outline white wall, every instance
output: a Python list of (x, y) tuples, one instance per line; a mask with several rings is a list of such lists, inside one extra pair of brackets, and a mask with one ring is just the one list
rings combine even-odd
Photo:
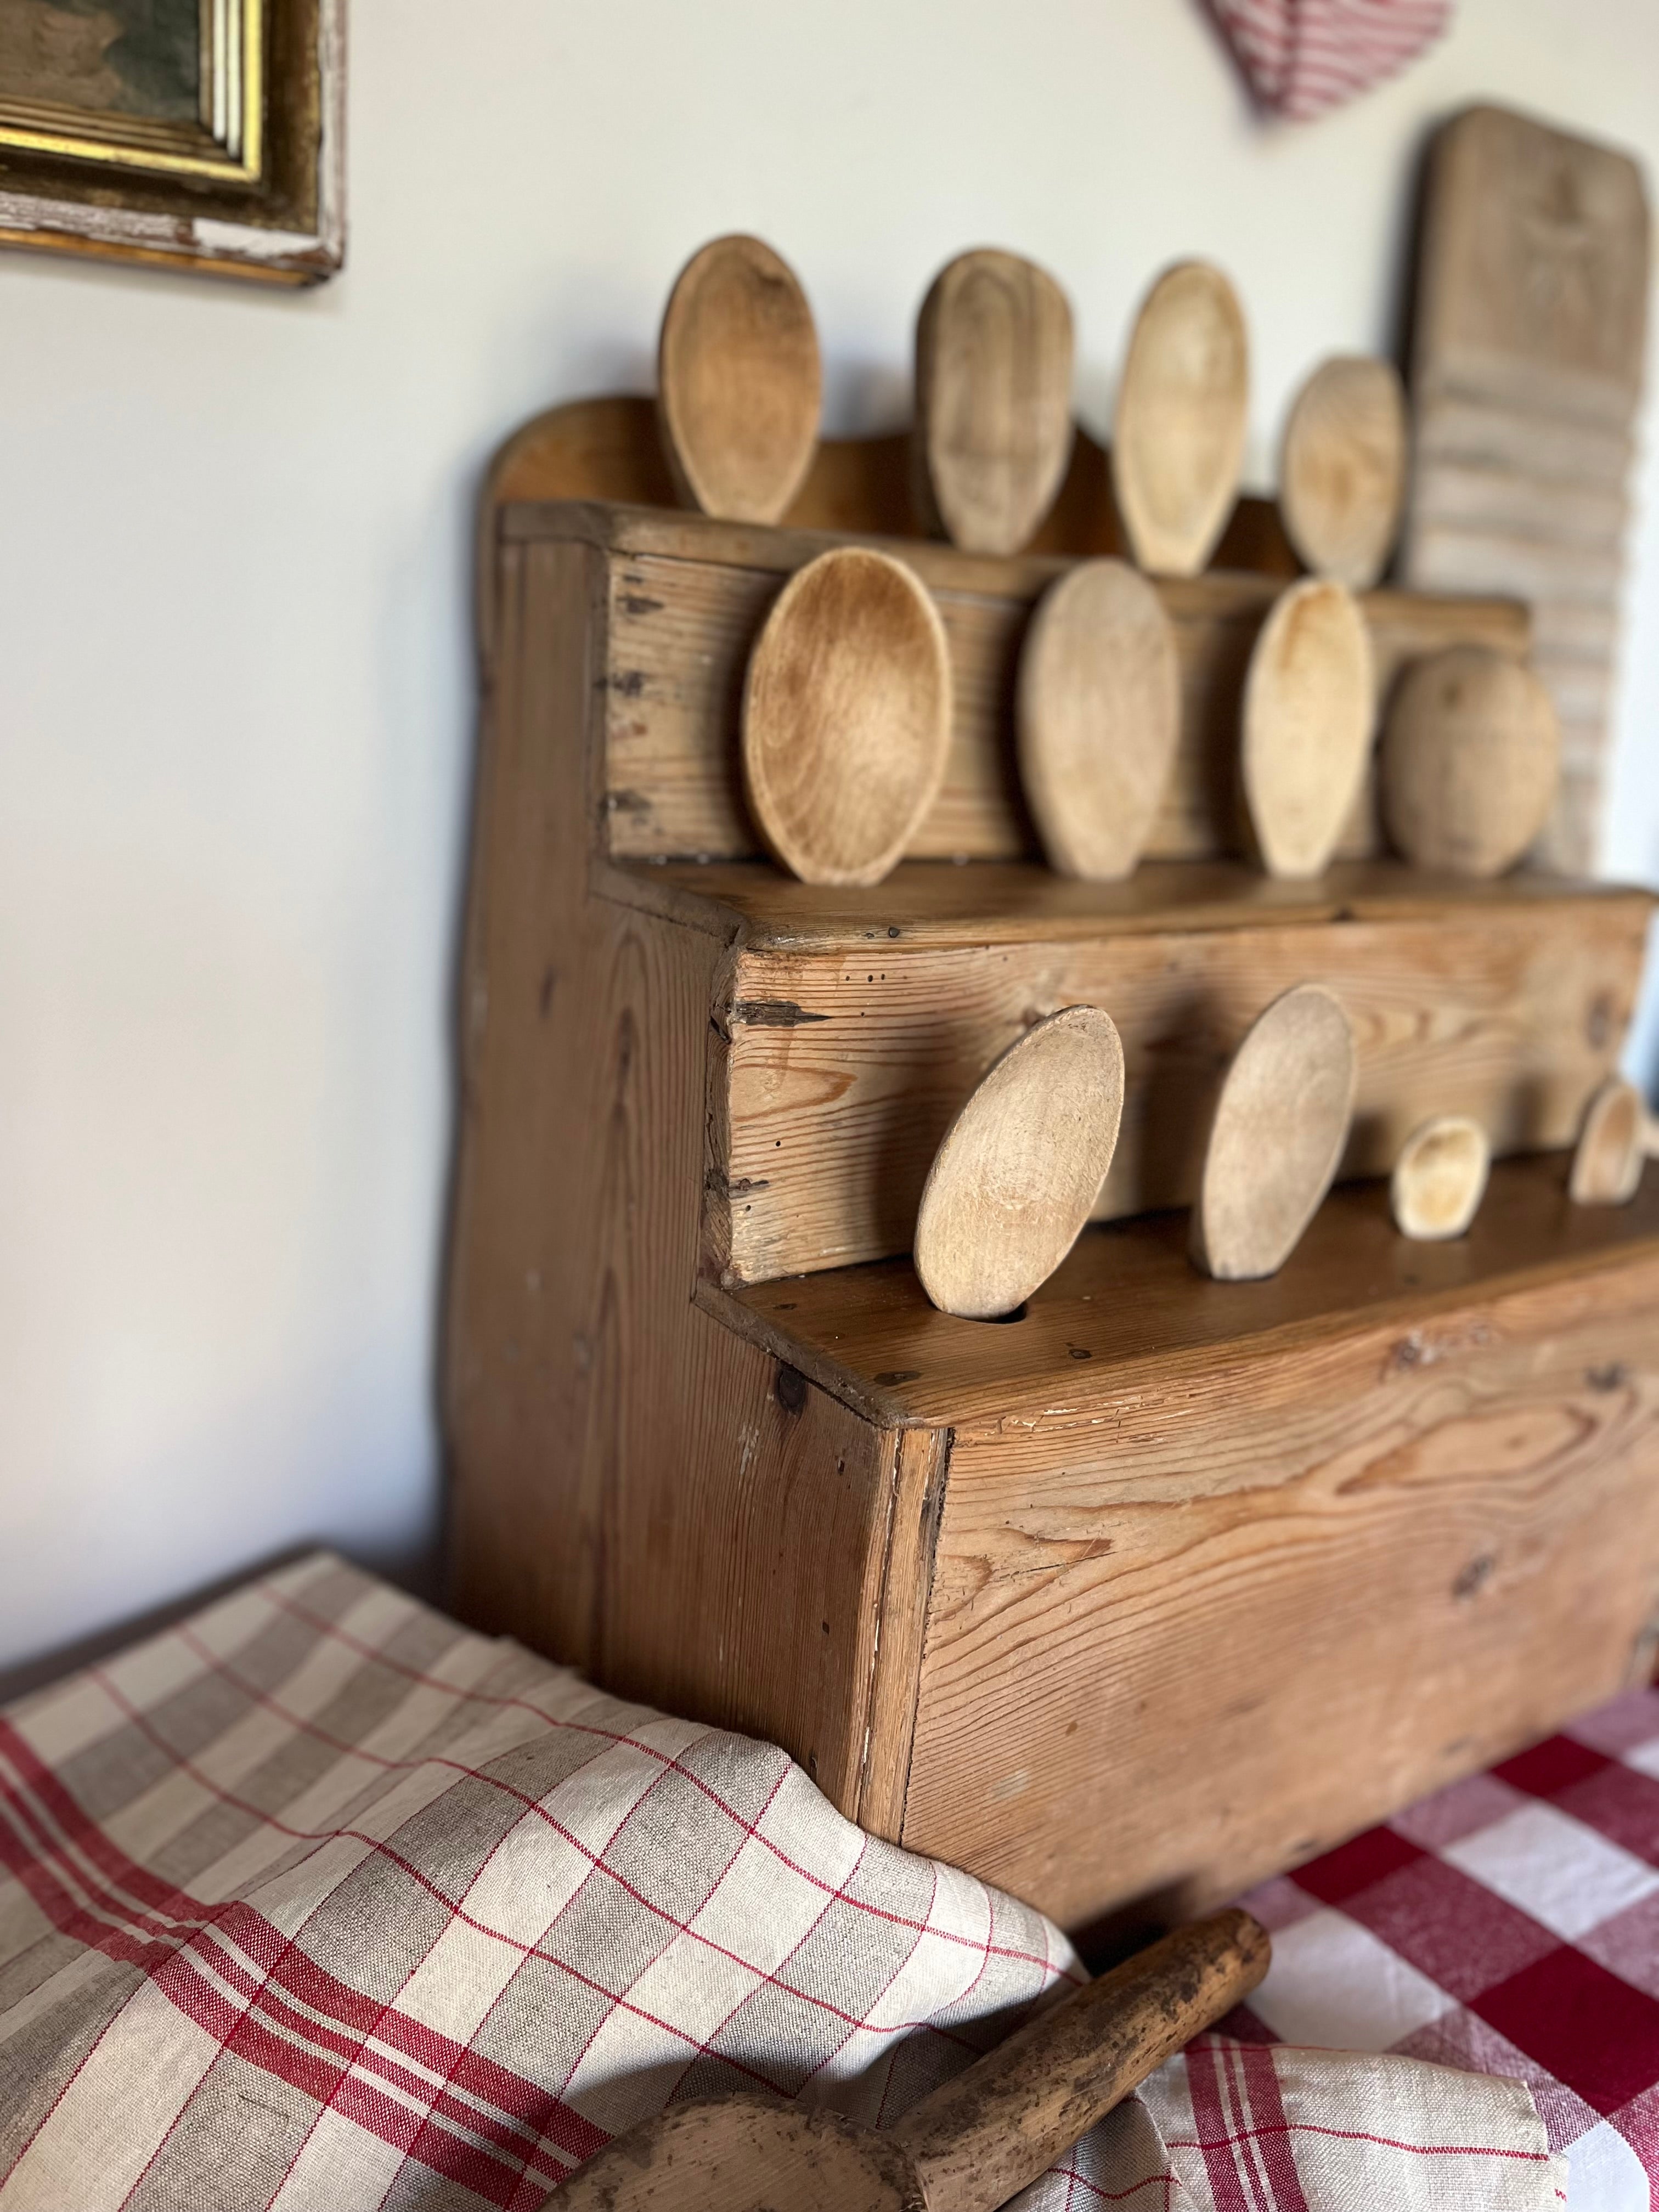
[[(297, 297), (15, 256), (0, 258), (0, 1662), (52, 1646), (313, 1534), (395, 1564), (428, 1541), (437, 1499), (431, 1368), (450, 1121), (447, 1019), (471, 732), (465, 598), (468, 505), (485, 454), (519, 418), (556, 398), (646, 383), (659, 304), (679, 261), (707, 235), (742, 226), (772, 238), (804, 276), (825, 338), (832, 429), (902, 420), (913, 309), (936, 266), (964, 244), (1000, 241), (1040, 258), (1067, 283), (1079, 314), (1085, 412), (1103, 422), (1127, 315), (1161, 263), (1196, 249), (1232, 270), (1253, 317), (1257, 482), (1288, 391), (1318, 353), (1390, 336), (1408, 177), (1425, 128), (1468, 97), (1495, 94), (1641, 149), (1659, 173), (1659, 13), (1648, 0), (1461, 0), (1455, 34), (1405, 79), (1331, 120), (1305, 128), (1260, 128), (1192, 0), (353, 0), (349, 268), (319, 294)], [(1607, 860), (1622, 872), (1659, 878), (1659, 477), (1646, 467)]]

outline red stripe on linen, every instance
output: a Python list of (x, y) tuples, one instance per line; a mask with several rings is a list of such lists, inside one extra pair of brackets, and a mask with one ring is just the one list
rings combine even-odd
[[(544, 1823), (595, 1870), (617, 1884), (631, 1901), (682, 1935), (746, 1972), (754, 1973), (784, 1993), (840, 2021), (851, 2031), (868, 2024), (862, 2017), (848, 2014), (830, 2001), (779, 1979), (776, 1974), (755, 1966), (752, 1961), (720, 1944), (689, 1921), (678, 1917), (633, 1886), (605, 1862), (605, 1850), (596, 1851), (554, 1816), (542, 1802), (500, 1778), (437, 1753), (403, 1761), (371, 1753), (337, 1737), (281, 1704), (276, 1698), (241, 1678), (232, 1668), (214, 1659), (210, 1650), (198, 1646), (205, 1664), (249, 1698), (260, 1704), (295, 1729), (345, 1754), (361, 1758), (389, 1771), (412, 1771), (428, 1765), (445, 1768), (504, 1795)], [(759, 1824), (781, 1787), (787, 1771), (782, 1768), (773, 1785), (765, 1805), (753, 1821), (737, 1814), (712, 1791), (707, 1793), (728, 1815), (745, 1839), (764, 1844), (765, 1840), (759, 1833)], [(994, 1955), (1025, 1962), (1029, 1956), (1004, 1947), (973, 1943), (970, 1938), (955, 1939), (981, 1954), (979, 1967), (968, 1991), (975, 1988)], [(859, 1900), (848, 1897), (846, 1882), (836, 1887), (819, 1877), (811, 1883), (823, 1896), (825, 1911), (838, 1901), (854, 1910), (861, 1909)], [(927, 2027), (943, 2039), (965, 2049), (975, 2049), (967, 2039), (930, 2022), (910, 2021), (901, 2024), (905, 2031)], [(672, 1772), (685, 1780), (694, 1780), (683, 1767), (657, 1753), (663, 1761), (656, 1781)], [(916, 1933), (940, 1933), (925, 1921), (896, 1921)], [(624, 1817), (617, 1832), (639, 1807), (635, 1804)], [(1050, 1984), (1047, 1979), (1034, 1995), (1039, 1996)], [(896, 1917), (884, 1914), (878, 1917), (892, 1924)], [(283, 1832), (297, 1835), (304, 1832), (289, 1829)], [(616, 1739), (621, 1742), (631, 1742), (631, 1739)], [(237, 1800), (227, 1798), (226, 1802), (239, 1803)], [(270, 1825), (279, 1825), (265, 1815)], [(204, 1781), (203, 1787), (216, 1786)]]
[[(1244, 2140), (1275, 2133), (1310, 2133), (1340, 2140), (1371, 2142), (1381, 2147), (1428, 2156), (1479, 2156), (1510, 2159), (1530, 2163), (1546, 2163), (1552, 2154), (1530, 2152), (1483, 2144), (1419, 2144), (1364, 2130), (1340, 2129), (1312, 2122), (1286, 2122), (1276, 2129), (1247, 2128), (1229, 2140)], [(1180, 2138), (1166, 2137), (1167, 2148), (1205, 2149), (1207, 2144), (1200, 2138)], [(1323, 2057), (1330, 2055), (1328, 2046), (1283, 2045), (1279, 2048), (1316, 2051)]]
[(1188, 2077), (1198, 2138), (1217, 2212), (1260, 2212), (1245, 2188), (1229, 2123), (1224, 2092), (1224, 2051), (1212, 2046), (1188, 2053)]
[[(11, 1725), (0, 1720), (0, 1750), (23, 1787), (0, 1769), (0, 1847), (53, 1923), (88, 1946), (143, 1967), (169, 2001), (219, 2044), (354, 2118), (430, 2169), (451, 2173), (493, 2203), (532, 2202), (523, 2172), (526, 2155), (551, 2179), (602, 2146), (608, 2137), (545, 2091), (331, 1977), (258, 1910), (238, 1899), (210, 1905), (155, 1875), (115, 1845)], [(478, 1922), (380, 1838), (359, 1830), (301, 1830), (213, 1783), (192, 1761), (183, 1759), (117, 1684), (102, 1676), (106, 1690), (137, 1728), (216, 1801), (242, 1811), (269, 1832), (310, 1843), (346, 1834), (397, 1866), (466, 1925), (526, 1957), (536, 1956), (644, 2020), (653, 2016), (542, 1950)], [(753, 1836), (787, 1866), (795, 1863), (679, 1760), (617, 1733), (560, 1721), (526, 1698), (489, 1698), (490, 1705), (516, 1705), (547, 1729), (567, 1728), (638, 1749), (659, 1765), (655, 1785), (676, 1772), (725, 1813), (742, 1841)], [(838, 1900), (884, 1922), (951, 1942), (977, 1953), (979, 1974), (998, 1956), (1053, 1971), (1046, 1956), (932, 1927), (930, 1920), (869, 1907), (807, 1869), (796, 1869), (823, 1896), (825, 1912)], [(452, 1771), (501, 1787), (641, 1904), (660, 1911), (525, 1794), (451, 1759)], [(471, 1695), (357, 1645), (368, 1657), (463, 1702)], [(788, 1992), (857, 2029), (867, 2021), (803, 1990)], [(406, 1770), (428, 1762), (387, 1760), (309, 1729), (345, 1754)], [(764, 1983), (789, 1986), (720, 1946), (710, 1946)], [(696, 2051), (709, 2047), (664, 2020), (652, 2023)], [(424, 2081), (398, 2061), (398, 2050), (445, 2081)], [(197, 1647), (207, 1666), (234, 1680), (236, 1672)], [(673, 1914), (660, 1914), (679, 1933), (696, 1934)], [(243, 1690), (280, 1711), (278, 1704), (246, 1684)], [(538, 2148), (543, 2134), (557, 2148), (551, 2158)], [(739, 2072), (762, 2076), (722, 2054)], [(464, 2102), (468, 2094), (494, 2112)]]
[[(757, 1831), (708, 1782), (683, 1763), (683, 1755), (672, 1756), (629, 1734), (557, 1717), (528, 1698), (463, 1688), (393, 1658), (280, 1591), (263, 1587), (258, 1594), (347, 1648), (417, 1684), (439, 1691), (459, 1702), (527, 1712), (549, 1729), (585, 1735), (616, 1746), (632, 1749), (674, 1772), (750, 1832), (757, 1844), (807, 1884), (834, 1895), (835, 1886), (781, 1850), (774, 1840)], [(981, 1943), (954, 1931), (930, 1927), (925, 1923), (860, 1899), (847, 1899), (850, 1909), (886, 1923), (915, 1929), (945, 1942), (1042, 1967), (1048, 1978), (1061, 1978), (1080, 1986), (1085, 1978), (1081, 1968), (1054, 1969), (1048, 1957), (1010, 1947)], [(222, 1662), (213, 1661), (216, 1671), (224, 1671)]]
[[(610, 2139), (546, 2092), (426, 2028), (424, 2025), (368, 1998), (327, 1973), (254, 1909), (239, 1901), (212, 1908), (153, 1879), (108, 1840), (20, 1739), (0, 1720), (0, 1741), (20, 1765), (34, 1767), (58, 1796), (61, 1825), (84, 1843), (120, 1886), (186, 1909), (183, 1917), (196, 1931), (216, 1921), (277, 1983), (319, 2012), (330, 2013), (348, 2027), (404, 2048), (435, 2070), (452, 2068), (459, 2084), (514, 2115), (514, 2107), (577, 2160), (589, 2155)], [(216, 1798), (299, 1840), (325, 1840), (336, 1835), (349, 1836), (385, 1856), (441, 1902), (462, 1923), (528, 1957), (541, 1957), (597, 1993), (687, 2045), (694, 2055), (708, 2055), (709, 2045), (599, 1984), (564, 1961), (477, 1920), (384, 1841), (356, 1830), (301, 1831), (227, 1791), (175, 1753), (176, 1764)], [(174, 1943), (159, 1940), (139, 1945), (118, 1936), (125, 1954), (145, 1966), (171, 2002), (222, 2041), (230, 2035), (240, 2055), (255, 2060), (289, 2047), (264, 2032), (235, 2028), (221, 1995)], [(780, 1980), (729, 1952), (723, 1954), (757, 1977), (844, 2021), (851, 2033), (866, 2021)], [(308, 2038), (324, 2069), (341, 2065), (337, 2039), (290, 2014), (283, 2024)], [(774, 2094), (787, 2094), (781, 2085), (728, 2053), (721, 2060)], [(105, 1685), (137, 1726), (165, 1750), (169, 1748), (114, 1684)], [(109, 1950), (110, 1930), (82, 1915), (79, 1938)], [(894, 2033), (925, 2027), (960, 2045), (967, 2039), (927, 2021), (896, 2024)], [(246, 1997), (247, 2008), (270, 2012), (275, 2001), (264, 1984)], [(106, 1908), (134, 1923), (140, 1914), (118, 1897), (105, 1892)], [(633, 1898), (638, 1893), (572, 1838), (568, 1838)], [(1013, 1955), (1004, 1947), (971, 1944), (981, 1954), (981, 1972), (992, 1954)], [(842, 1892), (820, 1881), (827, 1910)], [(471, 2128), (483, 2118), (459, 2108), (454, 2115)], [(744, 1835), (753, 1834), (753, 1824), (732, 1816)], [(289, 2064), (275, 2069), (302, 2087)], [(683, 1921), (664, 1915), (678, 1931), (692, 1933)], [(374, 2064), (374, 2054), (360, 2052), (357, 2063)], [(660, 1781), (673, 1763), (664, 1761)], [(48, 1842), (57, 1857), (65, 1853)], [(159, 1917), (161, 1903), (149, 1909)]]
[(1103, 2203), (1121, 2203), (1134, 2198), (1142, 2190), (1158, 2185), (1164, 2191), (1164, 2212), (1169, 2212), (1176, 2182), (1175, 2176), (1170, 2172), (1147, 2177), (1126, 2191), (1114, 2191), (1104, 2190), (1088, 2178), (1068, 2167), (1062, 2173), (1068, 2185), (1068, 2209), (1073, 2197), (1078, 2191), (1086, 2191), (1090, 2197)]
[[(396, 2045), (401, 2023), (392, 2007), (378, 2009), (376, 2017), (356, 2036), (307, 2016), (246, 1973), (228, 1953), (216, 1946), (213, 1956), (201, 1956), (199, 1962), (289, 2037), (309, 2042), (324, 2055), (371, 2069), (389, 2085), (489, 2141), (522, 2155), (546, 2135), (576, 2158), (588, 2157), (610, 2138), (602, 2131), (562, 2106), (565, 2125), (545, 2126), (549, 2094), (510, 2075), (512, 2106), (501, 2096), (496, 2081), (474, 2089), (479, 2102), (469, 2103), (453, 2091), (474, 2086), (465, 2078), (465, 2061), (477, 2054), (429, 2029), (422, 2039), (432, 2047), (416, 2057), (422, 2073), (372, 2047), (370, 2039)], [(198, 1960), (181, 1954), (177, 1959), (194, 1969)], [(496, 2105), (495, 2112), (479, 2108), (486, 2098)], [(482, 2061), (495, 2076), (505, 2071)], [(295, 1950), (289, 1956), (309, 1963)], [(455, 2055), (446, 2063), (444, 2050)], [(212, 1939), (204, 1938), (202, 1954)]]
[[(210, 1907), (162, 1884), (147, 1884), (188, 1907), (171, 1926), (141, 1938), (131, 1931), (140, 1914), (115, 1892), (100, 1887), (71, 1864), (70, 1875), (110, 1917), (106, 1921), (77, 1900), (38, 1856), (26, 1852), (0, 1822), (0, 1856), (20, 1876), (46, 1917), (61, 1932), (124, 1962), (140, 1966), (174, 2006), (217, 2039), (251, 2057), (236, 2028), (250, 2009), (264, 2009), (312, 2044), (319, 2064), (337, 2065), (340, 2039), (325, 2025), (308, 2021), (280, 2004), (272, 1984), (356, 2032), (357, 2058), (386, 2072), (389, 2063), (362, 2050), (362, 2040), (371, 2033), (496, 2109), (494, 2116), (476, 2111), (428, 2084), (417, 2092), (449, 2117), (481, 2133), (506, 2126), (502, 2139), (532, 2128), (576, 2160), (591, 2156), (610, 2136), (540, 2087), (404, 2014), (368, 1999), (320, 1967), (256, 1909), (237, 1899)], [(145, 1872), (119, 1852), (64, 1793), (64, 1809), (74, 1826), (103, 1844), (99, 1857), (113, 1865), (122, 1887), (136, 1892)], [(265, 1972), (265, 1981), (257, 1984), (210, 1933), (214, 1923)], [(204, 1967), (241, 1990), (246, 2005), (241, 2015)], [(0, 1719), (0, 1747), (16, 1759), (14, 1731)], [(62, 1864), (67, 1854), (46, 1834), (43, 1846)], [(22, 1805), (20, 1793), (8, 1785), (0, 1796), (9, 1805)], [(302, 2087), (289, 2065), (276, 2069)], [(193, 1954), (211, 1943), (205, 1960)], [(514, 1944), (526, 1956), (534, 1947)]]
[[(307, 1831), (296, 1828), (212, 1781), (193, 1762), (171, 1752), (178, 1768), (222, 1803), (259, 1820), (265, 1826), (299, 1841), (323, 1842), (341, 1838), (359, 1842), (406, 1875), (462, 1924), (526, 1958), (539, 1958), (652, 2025), (660, 2026), (698, 2051), (706, 2048), (696, 2039), (631, 2004), (624, 1996), (581, 1973), (569, 1961), (480, 1920), (390, 1844), (362, 1830), (349, 1827)], [(676, 1932), (704, 1943), (757, 1978), (855, 2028), (867, 2025), (864, 2019), (813, 1993), (778, 1980), (750, 1961), (702, 1936), (685, 1921), (657, 1905), (560, 1823), (538, 1806), (547, 1823), (588, 1861), (591, 1870), (612, 1881), (632, 1902), (657, 1915)], [(924, 2029), (970, 2050), (966, 2039), (933, 2021), (918, 2018), (890, 2024), (886, 2032), (894, 2034)], [(774, 2094), (787, 2094), (766, 2075), (733, 2059), (727, 2062)], [(137, 1709), (127, 1706), (133, 1722), (164, 1750), (171, 1750)], [(981, 1971), (995, 1948), (963, 1939), (968, 1948), (981, 1954)], [(754, 1826), (734, 1814), (731, 1816), (746, 1838), (754, 1837)], [(832, 1901), (840, 1893), (821, 1878), (814, 1885)], [(665, 1762), (652, 1789), (674, 1770), (672, 1762)], [(618, 1822), (617, 1834), (635, 1807)], [(111, 1693), (119, 1698), (122, 1694), (110, 1684)], [(785, 1768), (774, 1788), (781, 1787)]]
[(1273, 2048), (1255, 2045), (1236, 2045), (1234, 2061), (1241, 2075), (1249, 2116), (1265, 2164), (1271, 2203), (1278, 2212), (1309, 2212), (1291, 2148)]

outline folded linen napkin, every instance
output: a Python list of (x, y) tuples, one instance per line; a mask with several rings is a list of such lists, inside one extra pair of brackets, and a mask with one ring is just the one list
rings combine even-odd
[[(511, 1644), (476, 1635), (329, 1555), (317, 1554), (0, 1713), (0, 2212), (468, 2212), (489, 2205), (529, 2212), (576, 2163), (671, 2100), (757, 2084), (882, 2124), (965, 2065), (1079, 1968), (1066, 1937), (1040, 1914), (963, 1874), (870, 1838), (843, 1820), (778, 1748), (624, 1705)], [(1020, 2200), (1042, 2212), (1107, 2203), (1158, 2212), (1556, 2212), (1563, 2184), (1526, 2088), (1398, 2057), (1353, 2057), (1210, 2037), (1169, 2066)]]

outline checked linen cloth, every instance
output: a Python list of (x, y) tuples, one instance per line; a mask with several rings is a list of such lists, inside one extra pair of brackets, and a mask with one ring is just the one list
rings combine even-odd
[[(576, 2164), (670, 2100), (746, 2087), (826, 2102), (876, 2125), (891, 2120), (1080, 1974), (1066, 1938), (1039, 1914), (962, 1874), (861, 1835), (777, 1748), (623, 1705), (510, 1644), (475, 1635), (327, 1555), (317, 1555), (0, 1714), (0, 2212), (470, 2212), (489, 2205), (527, 2212)], [(1349, 2058), (1290, 2047), (1289, 2032), (1320, 1999), (1310, 1941), (1334, 1917), (1314, 1891), (1304, 1913), (1284, 1887), (1273, 1892), (1290, 1958), (1242, 2039), (1211, 2036), (1163, 2070), (1021, 2200), (1029, 2208), (1128, 2206), (1130, 2212), (1555, 2212), (1565, 2181), (1527, 2088), (1390, 2054)], [(1329, 2008), (1376, 2028), (1339, 1939)], [(1364, 1917), (1352, 1920), (1368, 1972), (1389, 1954)], [(1525, 2039), (1499, 2053), (1551, 2089)], [(1497, 2054), (1449, 2037), (1444, 2055)]]
[(1568, 2154), (1572, 2212), (1647, 2212), (1659, 2165), (1659, 1692), (1644, 1688), (1578, 1720), (1565, 1733), (1432, 1797), (1244, 1900), (1274, 1933), (1271, 1975), (1229, 2028), (1306, 2043), (1400, 2053), (1530, 2083), (1553, 2150)]

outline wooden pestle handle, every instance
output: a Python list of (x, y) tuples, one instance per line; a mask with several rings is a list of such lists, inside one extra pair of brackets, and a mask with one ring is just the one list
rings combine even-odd
[(1267, 1972), (1272, 1950), (1267, 1931), (1247, 1912), (1234, 1909), (1176, 1930), (1037, 2017), (908, 2114), (891, 2132), (913, 2156), (932, 2212), (992, 2212), (1034, 2180), (1156, 2069), (1254, 1990)]

